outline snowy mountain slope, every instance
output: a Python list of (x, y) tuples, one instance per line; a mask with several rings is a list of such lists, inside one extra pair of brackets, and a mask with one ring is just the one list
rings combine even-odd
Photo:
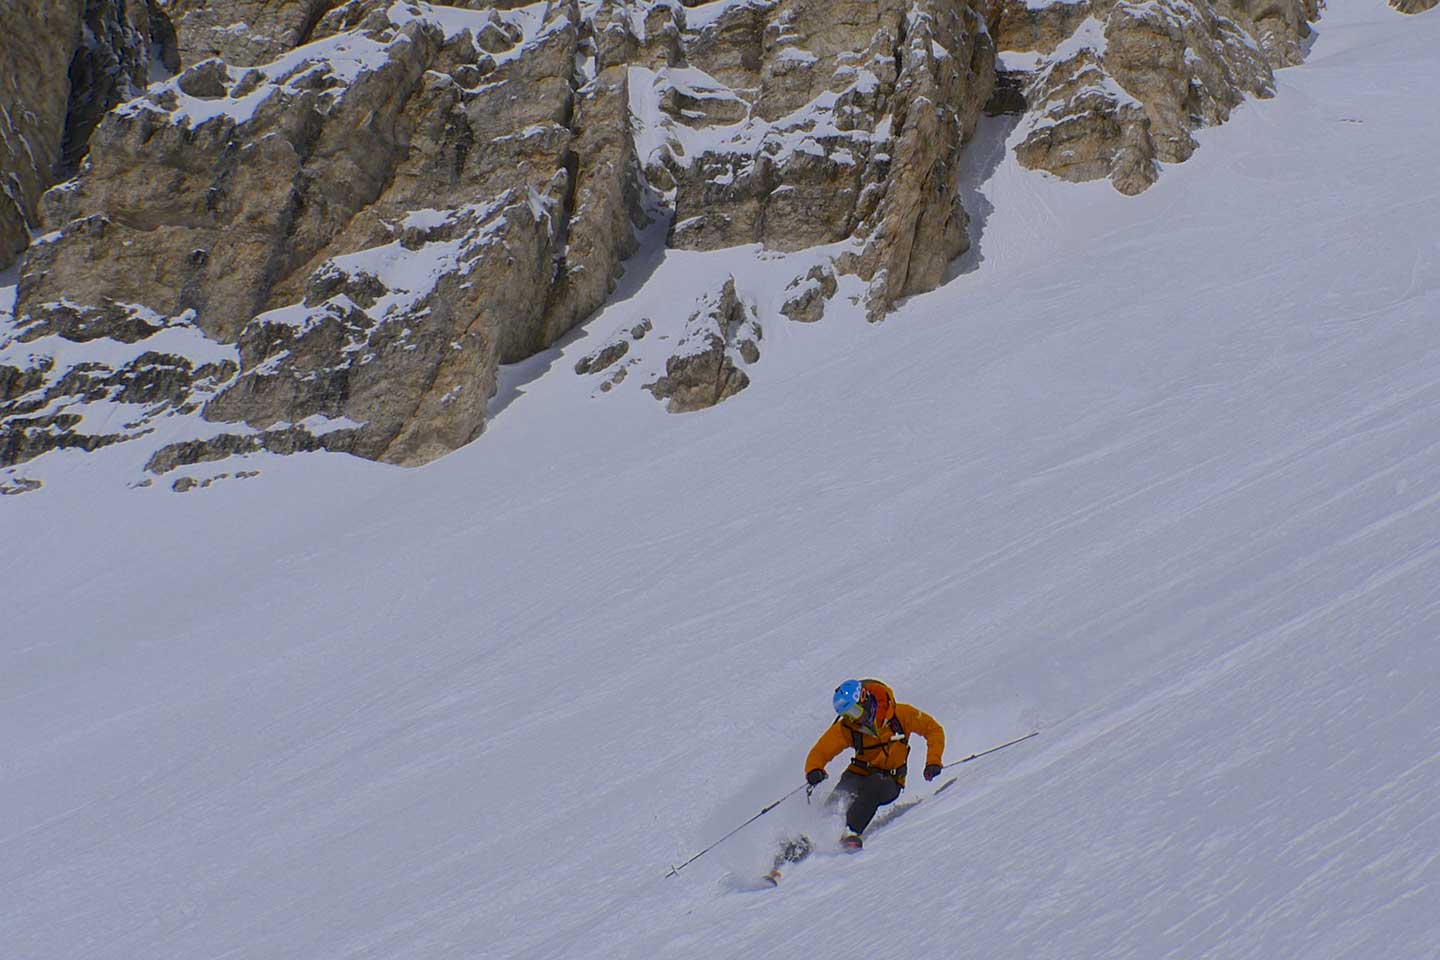
[[(1433, 123), (1440, 18), (1398, 19), (1377, 1), (1332, 6), (1304, 70), (1281, 72), (1275, 100), (1243, 106), (1205, 149), (1138, 199), (1044, 180), (1002, 161), (975, 189), (994, 205), (978, 243), (982, 265), (872, 327), (853, 309), (766, 331), (766, 376), (725, 406), (677, 418), (634, 390), (589, 400), (597, 382), (569, 372), (578, 357), (663, 302), (672, 274), (734, 271), (742, 296), (773, 296), (766, 258), (750, 249), (634, 260), (647, 282), (589, 323), (584, 335), (511, 376), (486, 443), (411, 473), (335, 458), (271, 458), (261, 479), (221, 483), (197, 498), (115, 489), (106, 452), (55, 461), (76, 474), (50, 496), (0, 499), (0, 526), (11, 556), (0, 683), (0, 942), (19, 958), (634, 957), (797, 956), (1350, 958), (1435, 956), (1440, 653), (1440, 247), (1440, 124)], [(798, 783), (803, 753), (827, 722), (830, 687), (854, 674), (882, 676), (946, 724), (953, 759), (1039, 726), (1040, 738), (960, 769), (959, 784), (882, 831), (857, 859), (817, 858), (765, 896), (731, 892), (726, 874), (762, 863), (775, 827), (813, 816), (794, 800), (672, 879), (663, 872)]]

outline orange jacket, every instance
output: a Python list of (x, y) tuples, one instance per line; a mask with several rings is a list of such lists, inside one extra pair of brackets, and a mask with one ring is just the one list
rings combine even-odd
[(903, 786), (905, 779), (904, 769), (910, 750), (907, 736), (913, 732), (925, 739), (927, 747), (926, 765), (943, 763), (944, 735), (942, 727), (929, 715), (909, 704), (895, 702), (893, 692), (889, 687), (877, 681), (866, 681), (864, 685), (867, 692), (876, 696), (877, 706), (874, 729), (857, 725), (847, 718), (838, 718), (817, 741), (806, 758), (806, 771), (823, 768), (842, 751), (856, 745), (855, 734), (860, 733), (860, 747), (848, 769), (860, 775), (869, 775), (874, 769), (885, 770), (900, 769), (896, 781)]

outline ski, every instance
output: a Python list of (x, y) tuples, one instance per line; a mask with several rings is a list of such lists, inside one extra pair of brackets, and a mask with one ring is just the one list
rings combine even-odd
[[(808, 857), (815, 849), (814, 841), (805, 834), (782, 842), (770, 869), (757, 880), (760, 889), (772, 889), (778, 886), (782, 875), (781, 868), (786, 863), (799, 863)], [(926, 796), (915, 796), (894, 803), (877, 815), (871, 822), (868, 830), (877, 831), (884, 828), (925, 801)], [(1037, 736), (1038, 730), (1000, 745), (964, 758), (944, 767), (958, 766)], [(946, 791), (958, 781), (960, 774), (955, 774), (939, 784), (928, 796), (932, 798)], [(841, 845), (845, 853), (859, 853), (863, 846), (857, 837), (856, 842)]]
[(778, 886), (781, 875), (781, 866), (787, 863), (797, 864), (808, 858), (815, 848), (814, 842), (808, 836), (802, 835), (784, 841), (775, 856), (770, 870), (759, 879), (763, 890)]
[(920, 805), (924, 798), (916, 797), (897, 802), (878, 813), (872, 821), (868, 829), (871, 833), (882, 828)]

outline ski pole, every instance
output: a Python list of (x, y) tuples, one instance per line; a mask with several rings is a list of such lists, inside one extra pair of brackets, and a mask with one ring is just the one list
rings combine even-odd
[(756, 814), (707, 847), (678, 866), (673, 866), (667, 876), (675, 876), (682, 869), (750, 824), (775, 808), (802, 789), (806, 788), (809, 784), (801, 784), (777, 800), (764, 807)]
[(943, 765), (942, 770), (957, 766), (1017, 744), (1038, 735), (1040, 731), (1037, 730), (992, 748), (979, 752), (960, 760)]

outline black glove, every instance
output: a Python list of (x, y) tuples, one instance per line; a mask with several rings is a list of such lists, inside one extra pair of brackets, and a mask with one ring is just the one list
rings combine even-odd
[(925, 766), (923, 773), (925, 781), (932, 781), (942, 774), (943, 769), (942, 765), (932, 763)]
[(817, 768), (809, 771), (806, 776), (807, 783), (812, 787), (818, 785), (827, 778), (827, 773), (822, 769)]

